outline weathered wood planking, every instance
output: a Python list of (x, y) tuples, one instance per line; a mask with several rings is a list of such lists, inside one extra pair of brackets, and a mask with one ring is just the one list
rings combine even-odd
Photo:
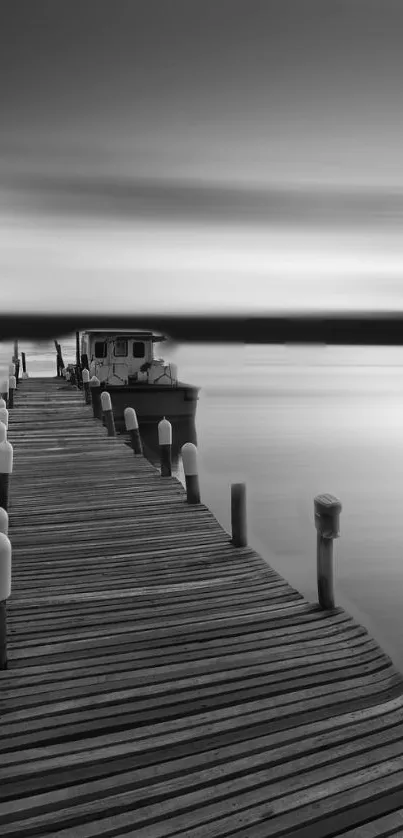
[(278, 836), (363, 838), (403, 834), (403, 679), (373, 639), (340, 608), (325, 613), (297, 593), (249, 547), (235, 549), (206, 506), (188, 506), (180, 482), (162, 477), (143, 457), (135, 457), (121, 438), (111, 439), (78, 392), (54, 379), (28, 379), (20, 383), (10, 418), (9, 438), (16, 452), (11, 485), (10, 531), (13, 547), (13, 593), (8, 605), (9, 670), (0, 674), (0, 836), (113, 836), (205, 838)]

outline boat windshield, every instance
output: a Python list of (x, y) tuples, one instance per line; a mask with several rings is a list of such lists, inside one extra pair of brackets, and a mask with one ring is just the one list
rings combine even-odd
[(128, 342), (126, 338), (117, 338), (114, 342), (114, 353), (115, 357), (127, 357), (128, 351)]

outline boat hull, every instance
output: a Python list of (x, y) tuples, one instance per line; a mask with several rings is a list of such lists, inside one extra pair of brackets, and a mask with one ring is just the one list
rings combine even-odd
[(115, 421), (118, 425), (124, 423), (124, 408), (131, 407), (135, 409), (139, 424), (151, 423), (158, 421), (164, 416), (172, 422), (183, 420), (194, 420), (195, 416), (199, 389), (179, 382), (175, 387), (163, 385), (143, 383), (129, 385), (115, 386), (101, 383), (101, 391), (106, 390), (110, 394)]

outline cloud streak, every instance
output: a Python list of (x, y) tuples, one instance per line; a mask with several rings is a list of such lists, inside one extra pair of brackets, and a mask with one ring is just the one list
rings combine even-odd
[(401, 224), (403, 220), (403, 190), (348, 189), (325, 186), (302, 187), (276, 186), (271, 188), (241, 187), (198, 181), (140, 178), (115, 178), (101, 175), (83, 176), (41, 173), (3, 177), (2, 182), (8, 204), (13, 204), (23, 212), (79, 218), (120, 218), (126, 220), (152, 220), (184, 223), (189, 222), (229, 224), (237, 223), (270, 226), (297, 225), (318, 227), (331, 226)]

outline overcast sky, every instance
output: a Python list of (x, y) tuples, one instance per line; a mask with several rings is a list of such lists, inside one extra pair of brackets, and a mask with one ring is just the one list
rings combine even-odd
[(397, 0), (111, 0), (3, 0), (0, 31), (0, 261), (3, 307), (14, 309), (19, 296), (25, 309), (90, 307), (101, 310), (215, 310), (401, 308), (403, 185), (403, 2)]

